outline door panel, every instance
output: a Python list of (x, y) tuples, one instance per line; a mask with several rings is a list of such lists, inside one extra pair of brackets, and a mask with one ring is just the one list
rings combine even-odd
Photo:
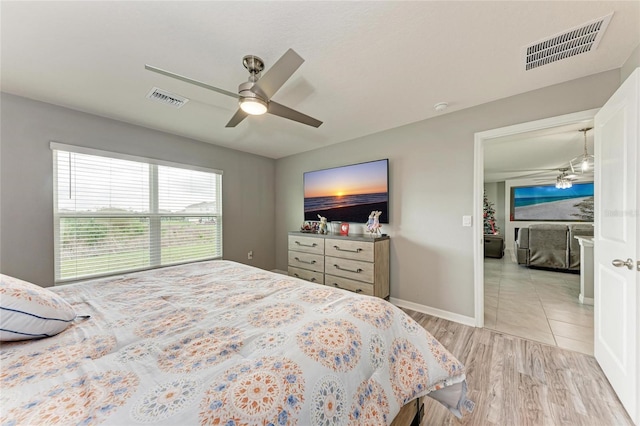
[[(640, 69), (636, 69), (595, 116), (595, 191), (594, 276), (595, 294), (594, 313), (595, 325), (594, 354), (603, 371), (632, 419), (637, 425), (640, 421), (639, 387), (640, 381), (638, 345), (639, 319), (638, 314), (640, 274), (634, 263), (639, 260), (639, 241), (638, 164), (640, 157), (638, 150), (640, 83)], [(634, 268), (617, 267), (612, 264), (613, 259), (629, 259), (633, 260)]]
[(604, 122), (599, 130), (603, 140), (600, 156), (600, 165), (601, 179), (609, 183), (614, 183), (612, 190), (603, 190), (599, 197), (604, 208), (604, 215), (600, 221), (600, 229), (601, 237), (616, 242), (625, 243), (628, 238), (628, 218), (621, 214), (625, 210), (626, 196), (630, 190), (630, 183), (628, 177), (629, 172), (626, 159), (629, 154), (625, 144), (625, 140), (623, 132), (626, 112), (626, 108), (622, 104), (618, 110), (611, 112), (608, 121)]
[[(624, 330), (626, 319), (629, 313), (627, 308), (624, 304), (620, 305), (620, 301), (624, 301), (626, 297), (625, 286), (625, 278), (607, 268), (599, 268), (600, 282), (607, 282), (606, 286), (600, 286), (597, 297), (600, 301), (600, 309), (608, 313), (605, 315), (600, 315), (598, 319), (599, 323), (595, 328), (601, 334), (596, 337), (602, 344), (604, 349), (608, 351), (608, 355), (615, 361), (622, 370), (628, 370), (628, 366), (629, 360), (625, 358), (626, 349), (624, 345), (633, 344), (633, 341), (625, 341), (624, 336)], [(620, 330), (620, 332), (607, 332), (607, 330)]]

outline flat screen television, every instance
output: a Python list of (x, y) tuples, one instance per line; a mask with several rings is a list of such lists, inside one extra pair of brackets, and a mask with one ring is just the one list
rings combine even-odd
[(369, 215), (373, 210), (382, 212), (379, 218), (379, 223), (389, 223), (389, 176), (388, 159), (373, 161), (314, 171), (305, 172), (303, 185), (304, 189), (304, 221), (318, 221), (318, 215), (326, 217), (328, 221), (353, 222), (366, 223)]
[(560, 221), (583, 222), (593, 222), (594, 214), (594, 183), (574, 183), (571, 188), (559, 189), (552, 185), (520, 186), (511, 188), (511, 208), (510, 215), (512, 221)]

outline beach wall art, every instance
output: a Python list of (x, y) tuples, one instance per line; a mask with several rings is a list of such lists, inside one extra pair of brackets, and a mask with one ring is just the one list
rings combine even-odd
[(559, 189), (552, 185), (523, 186), (511, 188), (511, 221), (560, 221), (583, 222), (593, 222), (594, 216), (594, 183), (574, 183), (571, 188)]
[(366, 223), (368, 218), (372, 211), (381, 211), (379, 218), (379, 223), (389, 223), (389, 163), (387, 159), (373, 161), (320, 170), (305, 172), (303, 176), (304, 200), (304, 220), (317, 220), (319, 214), (331, 222), (359, 222)]

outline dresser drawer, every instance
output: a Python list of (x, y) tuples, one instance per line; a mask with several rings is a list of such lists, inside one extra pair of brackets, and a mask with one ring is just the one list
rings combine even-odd
[(289, 276), (293, 276), (299, 278), (312, 282), (320, 284), (324, 284), (324, 274), (321, 272), (317, 272), (290, 266), (289, 265), (288, 270)]
[(325, 285), (337, 288), (348, 290), (359, 294), (368, 295), (372, 296), (374, 293), (374, 289), (372, 284), (365, 283), (360, 281), (353, 280), (346, 278), (335, 276), (329, 275), (325, 275)]
[(360, 261), (326, 256), (325, 273), (337, 276), (353, 279), (370, 283), (374, 283), (374, 264), (372, 263)]
[(316, 254), (312, 254), (294, 251), (288, 251), (288, 265), (291, 266), (309, 270), (316, 271), (321, 273), (324, 272), (325, 259), (324, 256)]
[(341, 258), (374, 262), (374, 244), (373, 242), (336, 239), (326, 239), (325, 244), (325, 255), (339, 257)]
[(325, 241), (323, 238), (319, 238), (303, 236), (293, 235), (289, 235), (288, 240), (288, 249), (291, 250), (315, 254), (324, 255), (324, 251)]

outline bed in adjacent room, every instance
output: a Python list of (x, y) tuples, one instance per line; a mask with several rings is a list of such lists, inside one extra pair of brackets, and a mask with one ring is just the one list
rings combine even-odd
[[(25, 330), (14, 330), (20, 326), (9, 322), (35, 304), (50, 311), (32, 319), (64, 330), (52, 337), (3, 343), (0, 350), (1, 424), (167, 424), (273, 425), (390, 424), (403, 407), (413, 407), (417, 398), (428, 395), (442, 401), (456, 416), (467, 405), (464, 366), (422, 327), (400, 310), (382, 299), (350, 293), (229, 261), (218, 260), (164, 268), (34, 291), (18, 280), (2, 275), (1, 299), (3, 341)], [(50, 315), (57, 310), (70, 317), (55, 322)]]

